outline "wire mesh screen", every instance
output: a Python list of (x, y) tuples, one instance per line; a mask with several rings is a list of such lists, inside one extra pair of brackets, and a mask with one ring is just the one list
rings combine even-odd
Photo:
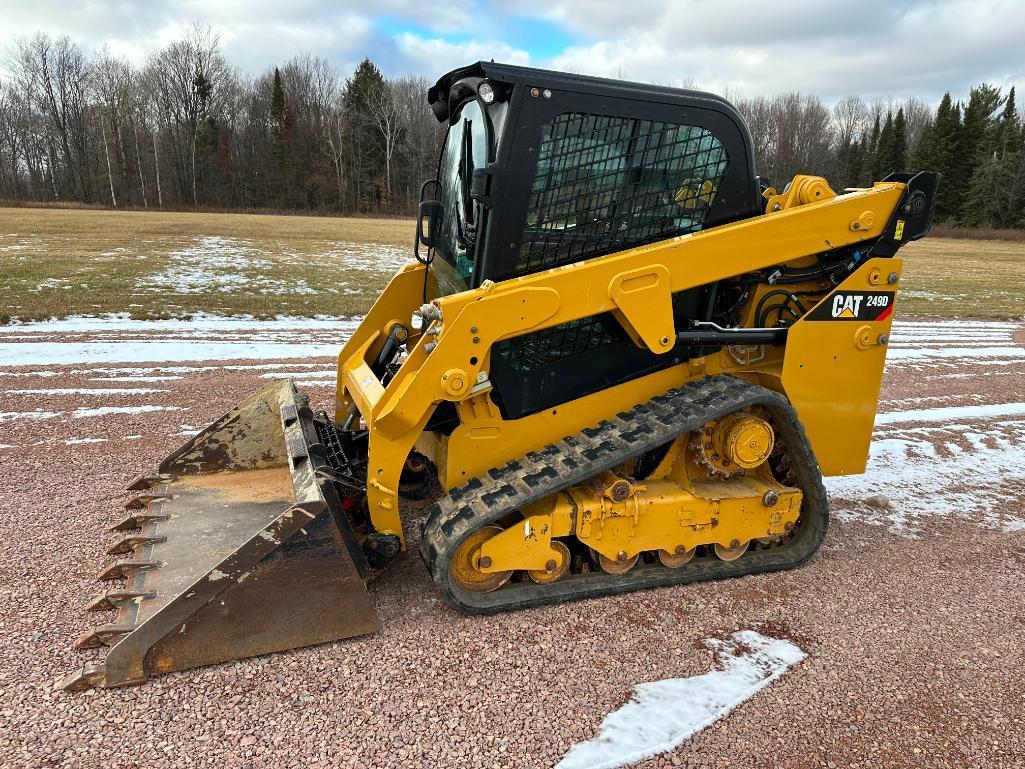
[[(727, 168), (728, 157), (717, 137), (701, 127), (646, 120), (566, 112), (544, 127), (528, 215), (516, 273), (521, 275), (606, 254), (701, 229)], [(526, 372), (607, 346), (626, 335), (612, 315), (604, 313), (503, 341), (493, 348), (500, 359), (516, 370)]]
[(620, 330), (611, 314), (603, 314), (569, 322), (500, 342), (493, 348), (495, 353), (517, 371), (530, 371), (611, 344), (617, 337), (615, 332)]
[(620, 117), (565, 112), (544, 126), (524, 234), (515, 273), (521, 275), (589, 258), (701, 229), (727, 167), (728, 156), (718, 139), (706, 129), (695, 126)]
[[(626, 341), (629, 337), (611, 313), (607, 312), (555, 326), (499, 342), (493, 348), (494, 354), (517, 371), (529, 372), (578, 355), (605, 347), (618, 340)], [(673, 295), (674, 314), (679, 311), (684, 291)]]

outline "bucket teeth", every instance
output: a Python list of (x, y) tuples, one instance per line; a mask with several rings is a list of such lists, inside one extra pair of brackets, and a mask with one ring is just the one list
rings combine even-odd
[(126, 624), (106, 624), (92, 628), (81, 635), (74, 644), (75, 649), (89, 649), (112, 645), (133, 630), (135, 626)]
[(116, 524), (111, 527), (111, 531), (118, 532), (128, 531), (142, 528), (143, 525), (149, 522), (168, 520), (168, 516), (148, 513), (134, 513), (127, 516)]
[(114, 610), (118, 609), (121, 604), (136, 599), (142, 599), (156, 597), (156, 592), (151, 592), (127, 590), (111, 590), (103, 593), (92, 600), (86, 607), (86, 611), (99, 611)]
[(124, 537), (119, 541), (108, 548), (107, 555), (118, 555), (133, 553), (137, 547), (164, 542), (168, 539), (164, 536), (152, 536), (130, 535)]
[(126, 578), (136, 571), (143, 569), (156, 568), (161, 564), (157, 561), (147, 560), (121, 559), (116, 561), (108, 566), (98, 575), (97, 579), (102, 580), (112, 580)]
[(127, 490), (132, 491), (145, 491), (157, 486), (168, 479), (163, 476), (155, 474), (142, 474), (137, 477), (127, 486)]
[(80, 667), (57, 684), (67, 692), (143, 683), (150, 676), (368, 634), (381, 628), (364, 580), (370, 571), (349, 520), (341, 511), (333, 483), (315, 472), (328, 464), (324, 449), (313, 438), (323, 431), (290, 381), (281, 381), (261, 389), (163, 459), (158, 469), (131, 481), (122, 520), (114, 524), (110, 560), (98, 578), (105, 581), (87, 610), (112, 612), (93, 619), (98, 626), (82, 635), (74, 646), (82, 650), (105, 646), (105, 663)]
[(136, 510), (148, 508), (153, 501), (168, 499), (171, 495), (158, 493), (142, 493), (130, 496), (123, 505), (125, 510)]
[(60, 679), (55, 686), (62, 690), (72, 692), (82, 692), (101, 685), (105, 677), (105, 666), (101, 664), (93, 664), (78, 669)]

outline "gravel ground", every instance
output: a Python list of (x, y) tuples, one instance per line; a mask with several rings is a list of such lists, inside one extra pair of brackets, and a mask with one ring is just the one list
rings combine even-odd
[[(95, 591), (109, 524), (117, 518), (126, 483), (266, 379), (261, 374), (330, 370), (330, 357), (277, 368), (227, 369), (224, 362), (178, 364), (205, 371), (99, 372), (119, 364), (0, 368), (0, 393), (0, 459), (4, 490), (0, 503), (0, 609), (4, 630), (0, 659), (0, 767), (142, 767), (552, 767), (574, 743), (591, 738), (606, 715), (625, 703), (635, 683), (707, 673), (715, 659), (703, 641), (747, 629), (790, 639), (809, 655), (780, 679), (674, 751), (643, 762), (639, 767), (1018, 767), (1025, 764), (1025, 601), (1020, 580), (1025, 564), (1025, 530), (993, 528), (964, 508), (954, 517), (936, 513), (916, 535), (899, 534), (870, 517), (835, 522), (819, 554), (798, 571), (638, 593), (488, 618), (466, 618), (438, 601), (420, 558), (412, 552), (370, 587), (384, 630), (375, 636), (159, 677), (140, 687), (73, 694), (53, 690), (54, 680), (90, 659), (69, 646), (92, 620), (81, 608)], [(1025, 401), (1025, 348), (1020, 359), (941, 357), (890, 366), (884, 386), (882, 411)], [(1025, 344), (1022, 330), (1010, 328), (989, 340), (933, 340), (929, 348)], [(144, 387), (168, 392), (93, 396), (10, 391)], [(184, 408), (74, 417), (74, 409), (142, 405)], [(1025, 520), (1025, 491), (1005, 488), (1007, 517)], [(320, 383), (308, 389), (325, 406), (332, 392)], [(151, 381), (92, 381), (128, 376), (182, 378)], [(971, 427), (985, 433), (990, 423), (982, 419)], [(106, 439), (67, 445), (65, 440)]]

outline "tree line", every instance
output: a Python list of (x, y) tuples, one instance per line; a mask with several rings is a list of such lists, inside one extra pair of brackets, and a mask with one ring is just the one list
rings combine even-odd
[(17, 41), (5, 60), (8, 77), (0, 80), (0, 198), (29, 201), (70, 201), (111, 206), (150, 208), (285, 209), (353, 213), (407, 213), (418, 203), (420, 181), (433, 174), (442, 132), (424, 97), (430, 83), (424, 77), (386, 78), (368, 58), (344, 78), (326, 60), (303, 53), (257, 77), (246, 76), (224, 59), (216, 33), (196, 25), (182, 38), (156, 53), (140, 69), (102, 49), (90, 56), (71, 39), (39, 33)]
[[(216, 32), (196, 24), (181, 38), (155, 53), (140, 68), (101, 49), (91, 55), (69, 38), (38, 33), (18, 40), (7, 54), (0, 83), (0, 198), (23, 201), (68, 201), (119, 207), (301, 210), (350, 214), (408, 214), (416, 208), (421, 181), (434, 175), (443, 133), (424, 98), (431, 81), (422, 75), (388, 78), (367, 58), (346, 76), (323, 59), (303, 53), (257, 76), (248, 76), (224, 59)], [(983, 83), (957, 102), (947, 93), (935, 111), (919, 99), (869, 102), (852, 95), (829, 107), (817, 96), (795, 92), (766, 97), (733, 99), (751, 128), (758, 172), (780, 186), (800, 172), (825, 176), (836, 189), (869, 185), (893, 170), (935, 169), (943, 174), (937, 208), (938, 220), (969, 227), (1025, 227), (1025, 130), (1015, 104), (1015, 93)]]
[(954, 101), (948, 91), (934, 113), (920, 99), (868, 103), (859, 96), (847, 96), (830, 109), (817, 97), (792, 93), (769, 98), (737, 99), (737, 106), (748, 121), (752, 133), (759, 172), (782, 184), (799, 172), (826, 176), (836, 188), (867, 186), (895, 170), (935, 170), (942, 174), (936, 209), (936, 220), (964, 227), (1025, 228), (1025, 127), (1017, 110), (1013, 85), (1006, 93), (985, 82), (971, 89), (965, 101)]

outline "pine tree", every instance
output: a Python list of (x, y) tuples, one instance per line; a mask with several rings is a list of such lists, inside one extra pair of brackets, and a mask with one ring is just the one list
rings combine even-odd
[(381, 100), (387, 85), (381, 72), (369, 58), (365, 58), (357, 67), (352, 77), (346, 80), (343, 99), (345, 108), (353, 118), (352, 125), (352, 177), (356, 190), (357, 206), (368, 209), (381, 201), (384, 185), (385, 159), (379, 136), (372, 126), (370, 119), (371, 111)]
[(861, 184), (864, 162), (864, 137), (853, 141), (847, 154), (846, 161), (843, 170), (844, 186), (857, 186)]
[(877, 154), (880, 137), (880, 117), (877, 112), (871, 132), (867, 140), (867, 143), (863, 142), (864, 154), (862, 184), (865, 186), (871, 186), (876, 179)]
[(959, 193), (954, 185), (949, 183), (954, 173), (955, 155), (960, 127), (960, 105), (953, 103), (949, 92), (944, 95), (937, 110), (936, 118), (920, 139), (911, 162), (914, 170), (926, 170), (939, 172), (942, 176), (937, 196), (936, 217), (941, 220), (948, 220), (959, 210)]
[(271, 147), (274, 175), (274, 180), (270, 183), (278, 189), (271, 191), (272, 197), (277, 199), (279, 207), (286, 205), (290, 196), (289, 150), (288, 143), (288, 108), (281, 76), (279, 69), (276, 66), (274, 70), (270, 114)]
[(900, 108), (894, 120), (891, 158), (893, 166), (892, 170), (897, 171), (903, 171), (907, 169), (907, 129), (906, 120), (903, 108)]
[(1023, 160), (1023, 153), (1021, 128), (1015, 105), (1015, 96), (1013, 87), (1004, 103), (1003, 111), (992, 126), (979, 164), (973, 173), (961, 219), (966, 226), (980, 226), (1001, 228), (1017, 225), (1025, 202), (1025, 164)]
[(972, 211), (972, 204), (969, 193), (972, 186), (972, 179), (976, 170), (988, 163), (991, 158), (991, 145), (993, 113), (1002, 104), (999, 89), (984, 83), (970, 90), (969, 103), (965, 106), (963, 120), (957, 143), (952, 178), (948, 183), (960, 199), (958, 210), (960, 220), (965, 224), (977, 217), (977, 213)]
[(895, 170), (894, 165), (894, 124), (892, 112), (888, 111), (883, 125), (880, 131), (873, 166), (873, 180), (878, 181), (883, 179), (891, 172)]
[(1004, 103), (1004, 108), (998, 121), (994, 145), (994, 150), (1003, 153), (1020, 151), (1023, 139), (1021, 127), (1015, 104), (1015, 87), (1012, 86)]

